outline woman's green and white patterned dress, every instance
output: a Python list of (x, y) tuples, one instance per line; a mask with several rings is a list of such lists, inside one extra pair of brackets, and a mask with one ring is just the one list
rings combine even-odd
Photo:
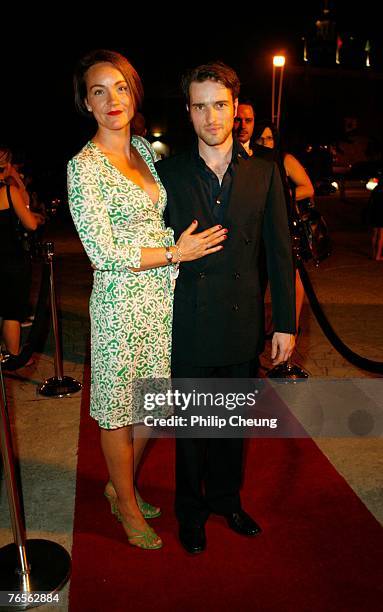
[(81, 240), (94, 268), (94, 284), (90, 300), (92, 377), (90, 413), (104, 429), (113, 429), (142, 421), (132, 389), (132, 380), (139, 378), (158, 378), (170, 376), (170, 361), (173, 291), (169, 266), (138, 272), (128, 270), (140, 266), (140, 247), (163, 247), (173, 244), (173, 230), (164, 228), (163, 213), (166, 203), (166, 193), (156, 172), (150, 145), (140, 137), (132, 137), (131, 143), (145, 160), (159, 187), (159, 200), (155, 205), (146, 192), (123, 175), (108, 159), (94, 143), (90, 142), (68, 163), (68, 189), (70, 210)]

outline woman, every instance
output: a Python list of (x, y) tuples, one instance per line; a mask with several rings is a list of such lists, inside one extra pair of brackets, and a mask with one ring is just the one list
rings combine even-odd
[[(253, 138), (254, 144), (252, 147), (254, 155), (261, 155), (272, 158), (278, 163), (284, 183), (288, 190), (286, 197), (289, 207), (293, 196), (297, 202), (304, 199), (311, 198), (314, 194), (314, 188), (309, 177), (304, 168), (300, 163), (292, 154), (281, 151), (279, 134), (276, 128), (271, 122), (263, 121), (257, 121), (254, 127)], [(298, 330), (300, 316), (304, 297), (304, 288), (298, 270), (296, 272), (296, 325)]]
[(259, 121), (255, 123), (253, 138), (255, 145), (255, 153), (260, 154), (265, 147), (273, 150), (272, 156), (279, 165), (283, 162), (284, 173), (287, 178), (296, 201), (304, 199), (311, 198), (314, 194), (314, 188), (310, 179), (303, 166), (293, 155), (282, 150), (280, 143), (280, 137), (277, 129), (271, 122), (263, 121)]
[(161, 548), (162, 541), (144, 519), (159, 516), (160, 510), (142, 500), (134, 486), (134, 477), (147, 440), (147, 434), (134, 437), (132, 426), (142, 421), (132, 391), (132, 381), (136, 378), (170, 378), (170, 357), (173, 287), (172, 277), (182, 261), (190, 261), (215, 252), (223, 248), (220, 244), (226, 237), (226, 231), (220, 225), (195, 235), (197, 221), (193, 222), (174, 246), (172, 230), (164, 228), (163, 213), (166, 203), (166, 193), (160, 182), (154, 166), (154, 151), (142, 137), (131, 135), (131, 122), (142, 97), (142, 85), (136, 72), (126, 58), (112, 51), (98, 50), (87, 55), (79, 62), (74, 78), (76, 106), (80, 112), (94, 118), (97, 123), (96, 135), (68, 164), (68, 184), (70, 208), (78, 232), (94, 268), (94, 283), (90, 304), (92, 348), (91, 415), (99, 422), (102, 447), (110, 477), (104, 493), (111, 502), (112, 511), (122, 522), (130, 544), (147, 549)]
[(372, 229), (372, 259), (379, 261), (383, 261), (383, 178), (380, 178), (377, 185), (371, 194), (368, 205), (368, 222)]
[(20, 323), (26, 319), (28, 312), (28, 306), (31, 277), (31, 268), (30, 259), (23, 249), (18, 230), (19, 222), (27, 231), (35, 231), (43, 221), (41, 215), (31, 212), (28, 205), (28, 195), (18, 174), (11, 164), (12, 156), (10, 150), (6, 148), (0, 148), (0, 281), (1, 285), (0, 298), (0, 316), (3, 320), (2, 329), (2, 334), (7, 352), (12, 355), (18, 355), (20, 351)]

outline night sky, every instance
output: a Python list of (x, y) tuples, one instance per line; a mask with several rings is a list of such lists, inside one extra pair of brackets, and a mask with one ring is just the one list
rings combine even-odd
[[(265, 104), (269, 101), (272, 54), (283, 50), (291, 64), (301, 63), (301, 36), (315, 30), (315, 21), (321, 14), (323, 3), (311, 0), (306, 2), (271, 2), (269, 8), (254, 10), (254, 3), (233, 3), (231, 12), (223, 4), (183, 3), (170, 10), (164, 5), (135, 11), (133, 16), (129, 11), (111, 3), (96, 12), (89, 3), (81, 6), (90, 11), (86, 21), (79, 19), (74, 9), (66, 6), (65, 12), (54, 7), (43, 16), (49, 25), (43, 26), (34, 12), (3, 21), (2, 35), (5, 23), (10, 23), (7, 48), (3, 48), (1, 57), (2, 91), (0, 98), (0, 142), (8, 144), (28, 158), (43, 164), (61, 163), (79, 150), (91, 134), (91, 128), (73, 111), (72, 74), (76, 60), (86, 51), (99, 47), (110, 48), (124, 53), (136, 67), (143, 80), (146, 94), (145, 112), (150, 122), (167, 115), (167, 120), (176, 122), (183, 119), (183, 105), (179, 95), (179, 78), (185, 69), (211, 59), (221, 59), (234, 67), (240, 76), (244, 92), (250, 91)], [(337, 2), (336, 21), (341, 31), (374, 40), (376, 17), (365, 1), (363, 14), (360, 7), (348, 8), (346, 2)], [(19, 27), (20, 18), (24, 27), (22, 34)]]

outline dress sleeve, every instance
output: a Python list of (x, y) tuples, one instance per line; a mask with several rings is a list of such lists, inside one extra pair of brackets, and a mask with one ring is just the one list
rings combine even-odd
[(97, 173), (90, 163), (84, 163), (73, 158), (68, 165), (68, 197), (70, 211), (78, 233), (87, 254), (94, 267), (99, 270), (125, 270), (129, 268), (139, 268), (141, 261), (141, 246), (121, 245), (117, 243), (113, 234), (107, 209), (105, 204), (105, 200), (97, 178)]

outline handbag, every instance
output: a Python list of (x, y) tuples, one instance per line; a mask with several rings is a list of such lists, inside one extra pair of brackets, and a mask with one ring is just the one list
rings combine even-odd
[(294, 209), (295, 213), (293, 221), (293, 241), (294, 249), (299, 257), (304, 261), (314, 260), (316, 265), (331, 255), (331, 241), (327, 224), (324, 218), (318, 209), (313, 199), (301, 200), (298, 205), (296, 201), (294, 203)]

